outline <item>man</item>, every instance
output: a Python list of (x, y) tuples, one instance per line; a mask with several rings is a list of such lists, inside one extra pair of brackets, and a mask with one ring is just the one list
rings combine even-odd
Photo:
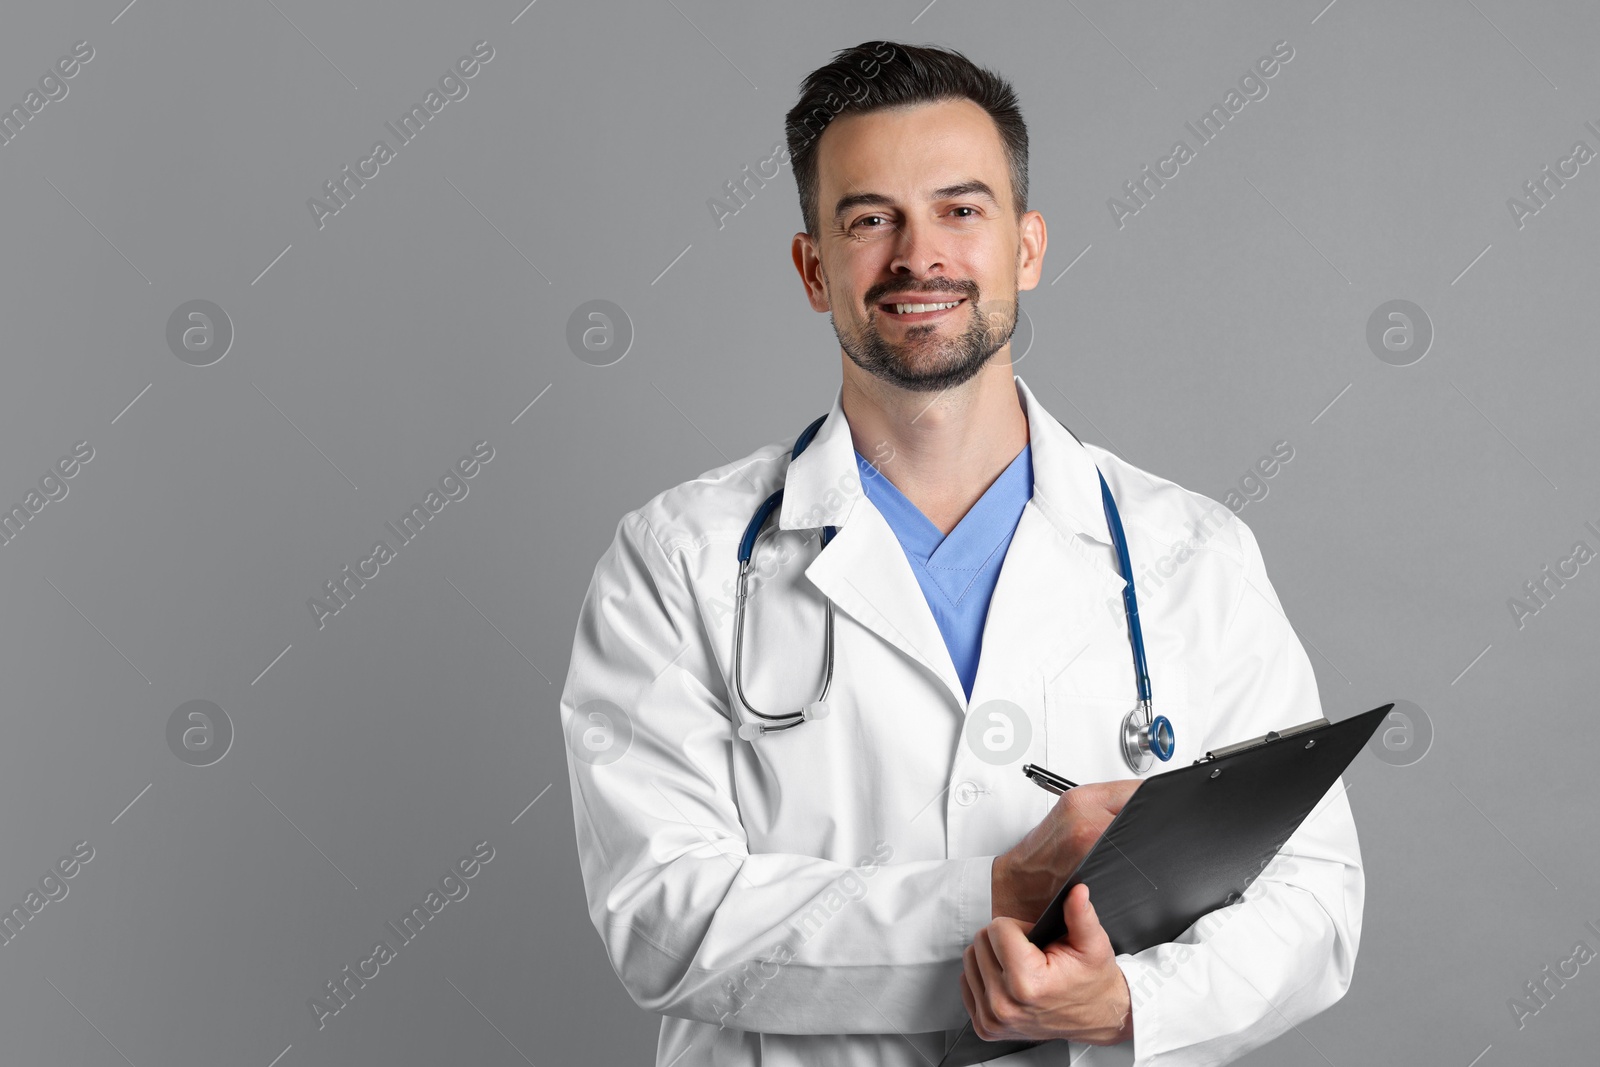
[[(1026, 208), (1027, 134), (1011, 87), (954, 52), (868, 41), (807, 76), (786, 130), (806, 228), (793, 239), (793, 257), (813, 309), (832, 315), (843, 379), (830, 413), (795, 459), (788, 438), (669, 490), (624, 516), (596, 570), (581, 614), (562, 704), (577, 836), (591, 917), (622, 983), (639, 1006), (664, 1015), (657, 1064), (935, 1064), (969, 1015), (982, 1038), (1056, 1039), (1003, 1062), (1045, 1064), (1073, 1064), (1217, 1064), (1235, 1058), (1336, 1002), (1349, 986), (1359, 939), (1364, 883), (1355, 827), (1339, 784), (1238, 902), (1210, 914), (1174, 942), (1115, 955), (1083, 886), (1066, 898), (1067, 939), (1041, 952), (1024, 935), (1137, 784), (1116, 742), (1135, 693), (1122, 586), (1099, 491), (1102, 474), (1119, 506), (1138, 583), (1155, 705), (1177, 728), (1174, 768), (1220, 746), (1321, 715), (1312, 667), (1280, 608), (1251, 532), (1225, 508), (1075, 439), (1010, 370), (1018, 291), (1037, 286), (1047, 242), (1043, 216)], [(739, 544), (756, 509), (778, 488), (785, 492), (755, 543), (742, 634), (735, 625)], [(1019, 772), (1031, 760), (1086, 784), (1053, 799)], [(825, 688), (826, 715), (794, 716)]]

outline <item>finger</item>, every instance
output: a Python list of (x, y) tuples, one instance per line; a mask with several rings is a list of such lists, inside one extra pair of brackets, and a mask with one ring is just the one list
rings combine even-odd
[(998, 998), (1007, 998), (1005, 972), (995, 952), (991, 938), (991, 931), (1007, 920), (1001, 919), (992, 923), (977, 934), (972, 945), (977, 966), (984, 982), (986, 999), (992, 1006)]
[(988, 928), (990, 944), (1002, 973), (1009, 976), (1024, 971), (1040, 952), (1028, 939), (1027, 934), (1035, 924), (1025, 923), (1009, 918), (1003, 918), (993, 921)]
[(973, 1032), (982, 1039), (988, 1040), (991, 1032), (982, 1021), (982, 1015), (978, 1007), (978, 998), (968, 980), (964, 970), (960, 978), (961, 991), (964, 1005), (972, 1023)]
[(1045, 955), (1026, 936), (1030, 927), (1012, 920), (998, 921), (991, 924), (989, 942), (1002, 973), (1001, 986), (1010, 1005), (1031, 1006), (1039, 989), (1038, 982), (1047, 961)]
[(969, 944), (963, 955), (963, 977), (965, 985), (970, 991), (971, 1002), (967, 1007), (974, 1024), (974, 1031), (981, 1037), (988, 1040), (992, 1034), (997, 1032), (995, 1019), (989, 1010), (987, 1001), (988, 995), (982, 974), (977, 964), (975, 948)]
[(1063, 905), (1068, 934), (1066, 939), (1069, 949), (1082, 956), (1098, 958), (1110, 954), (1109, 938), (1100, 923), (1092, 902), (1087, 883), (1078, 883), (1069, 893)]

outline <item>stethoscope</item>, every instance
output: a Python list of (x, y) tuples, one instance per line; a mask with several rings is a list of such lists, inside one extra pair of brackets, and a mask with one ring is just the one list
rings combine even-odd
[[(1151, 692), (1134, 585), (1133, 571), (1119, 514), (1112, 493), (1097, 468), (1106, 519), (1125, 586), (1123, 591), (1135, 672), (1138, 702), (1121, 723), (1120, 744), (1125, 761), (1134, 772), (1141, 773), (1151, 767), (1153, 759), (1170, 760), (1176, 746), (1172, 724), (1165, 716), (1153, 715)], [(770, 731), (786, 730), (828, 714), (827, 699), (833, 676), (834, 616), (832, 602), (825, 600), (824, 680), (820, 695), (797, 712), (778, 715), (766, 714), (751, 706), (742, 687), (742, 657), (744, 610), (755, 542), (769, 517), (780, 508), (785, 490), (779, 488), (757, 508), (746, 528), (738, 549), (739, 571), (734, 616), (734, 682), (739, 700), (748, 711), (765, 722), (744, 722), (738, 729), (739, 737), (750, 742)], [(791, 453), (791, 463), (809, 445), (827, 416), (821, 416), (807, 426), (797, 439)], [(824, 526), (819, 537), (823, 549), (837, 533), (836, 527)]]

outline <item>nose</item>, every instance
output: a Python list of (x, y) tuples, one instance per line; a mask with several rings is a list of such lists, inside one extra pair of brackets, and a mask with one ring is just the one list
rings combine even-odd
[(913, 217), (902, 220), (897, 227), (894, 239), (894, 247), (889, 269), (897, 273), (908, 273), (914, 277), (923, 278), (946, 268), (937, 230), (933, 221)]

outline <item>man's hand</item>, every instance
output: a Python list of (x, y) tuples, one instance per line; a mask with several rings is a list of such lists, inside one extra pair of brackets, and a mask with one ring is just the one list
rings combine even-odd
[(1112, 948), (1090, 902), (1088, 885), (1082, 883), (1072, 888), (1063, 905), (1068, 937), (1039, 950), (1026, 937), (1033, 924), (1001, 916), (980, 932), (965, 952), (960, 991), (977, 1035), (985, 1040), (1036, 1040), (1067, 1039), (1094, 1045), (1112, 1045), (1133, 1038), (1131, 995)]
[(996, 858), (992, 866), (992, 919), (1007, 916), (1032, 924), (1052, 901), (1056, 892), (1143, 781), (1136, 778), (1080, 785), (1061, 794), (1047, 816), (1011, 849)]

